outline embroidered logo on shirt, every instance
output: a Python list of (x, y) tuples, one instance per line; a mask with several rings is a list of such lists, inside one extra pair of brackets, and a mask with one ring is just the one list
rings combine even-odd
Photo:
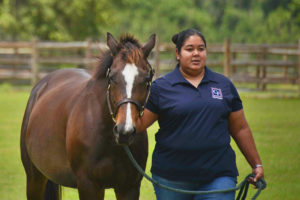
[(212, 98), (219, 99), (223, 99), (222, 93), (221, 89), (217, 88), (211, 88), (212, 96)]

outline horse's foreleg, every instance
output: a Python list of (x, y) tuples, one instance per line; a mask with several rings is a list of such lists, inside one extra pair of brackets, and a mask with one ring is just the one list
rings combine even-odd
[(94, 183), (86, 177), (84, 176), (85, 177), (80, 176), (82, 177), (77, 177), (78, 179), (77, 184), (79, 195), (80, 200), (103, 200), (104, 198), (105, 191), (104, 188), (101, 188)]
[(46, 186), (47, 180), (47, 179), (34, 165), (31, 161), (29, 157), (26, 149), (23, 142), (21, 144), (22, 156), (21, 154), (22, 158), (23, 165), (25, 169), (27, 182), (26, 187), (27, 199), (30, 200), (43, 200), (44, 198), (44, 194)]
[(140, 190), (140, 185), (139, 187), (135, 187), (131, 188), (124, 190), (126, 189), (115, 189), (115, 193), (117, 198), (117, 200), (139, 200)]
[(34, 166), (32, 166), (31, 169), (27, 170), (27, 199), (30, 200), (43, 200), (44, 198), (44, 194), (46, 186), (47, 180)]

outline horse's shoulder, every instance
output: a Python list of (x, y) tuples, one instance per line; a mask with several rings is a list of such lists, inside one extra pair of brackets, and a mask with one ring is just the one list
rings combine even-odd
[[(31, 97), (34, 98), (36, 102), (44, 96), (54, 96), (63, 98), (67, 95), (70, 98), (73, 94), (78, 92), (82, 88), (83, 88), (88, 81), (91, 77), (90, 73), (88, 71), (81, 69), (60, 69), (62, 70), (57, 70), (49, 74), (39, 81), (33, 89), (32, 88)], [(56, 97), (56, 101), (60, 100)]]
[(62, 78), (63, 80), (74, 79), (90, 79), (91, 77), (91, 72), (88, 71), (84, 69), (71, 68), (67, 68), (65, 69), (61, 69), (54, 72), (53, 71), (52, 77), (54, 78), (58, 78), (58, 79)]

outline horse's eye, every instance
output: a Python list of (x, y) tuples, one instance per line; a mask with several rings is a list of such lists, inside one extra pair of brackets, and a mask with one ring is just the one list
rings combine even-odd
[(116, 79), (114, 75), (109, 75), (109, 81), (112, 83), (116, 83)]
[(145, 82), (149, 82), (153, 80), (152, 79), (150, 75), (149, 75), (145, 77)]

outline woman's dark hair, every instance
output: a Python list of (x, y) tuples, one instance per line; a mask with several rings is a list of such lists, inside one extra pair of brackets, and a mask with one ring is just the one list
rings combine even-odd
[(203, 34), (197, 30), (195, 29), (190, 29), (192, 28), (188, 29), (187, 29), (174, 35), (172, 38), (173, 43), (175, 44), (177, 49), (178, 49), (178, 53), (179, 52), (181, 51), (181, 47), (182, 47), (184, 43), (187, 38), (193, 35), (198, 35), (203, 41), (206, 48), (206, 41)]

